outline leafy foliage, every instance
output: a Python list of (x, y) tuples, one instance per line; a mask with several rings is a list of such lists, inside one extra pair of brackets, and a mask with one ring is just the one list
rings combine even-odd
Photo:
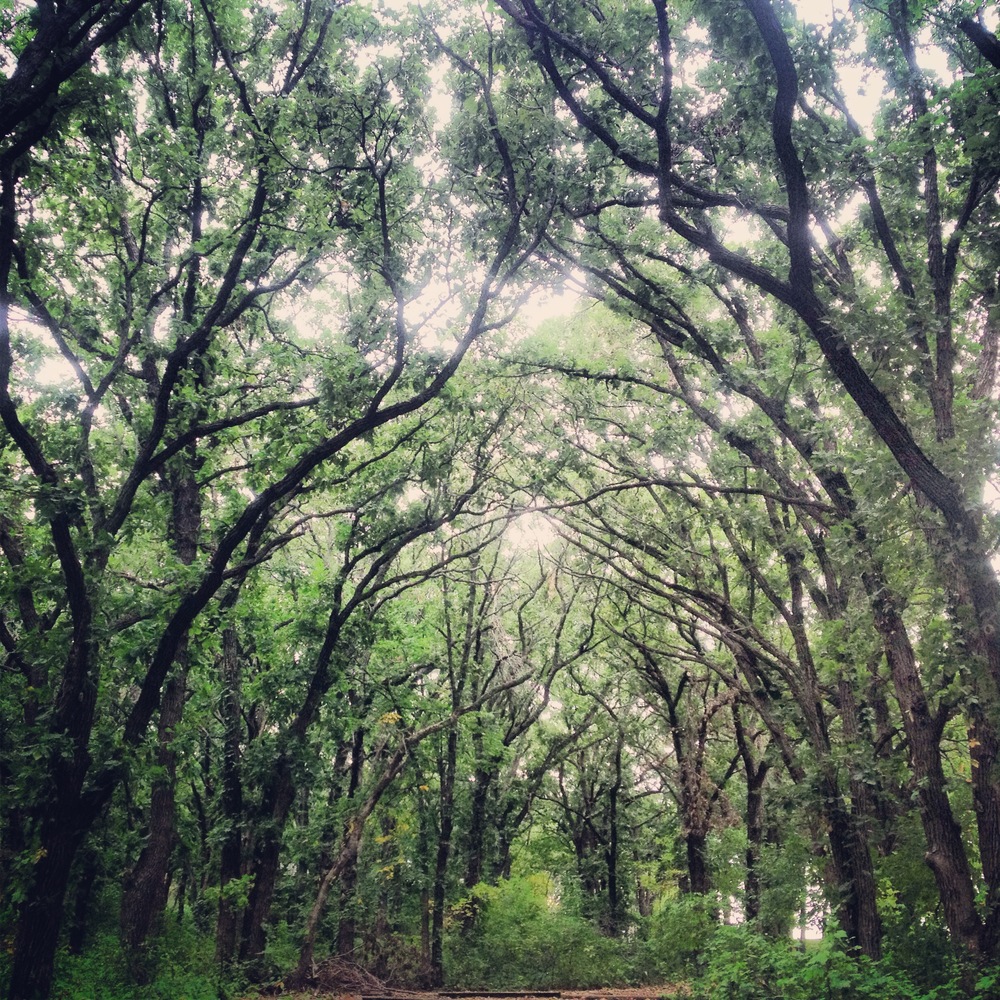
[(557, 899), (558, 887), (549, 874), (542, 872), (502, 882), (497, 886), (481, 886), (453, 908), (448, 960), (449, 982), (464, 987), (490, 989), (515, 988), (547, 989), (560, 987), (585, 988), (630, 981), (633, 974), (621, 943), (601, 936), (588, 921), (564, 909)]
[[(802, 5), (707, 0), (399, 5), (289, 0), (17, 2), (0, 10), (0, 979), (17, 1000), (55, 995), (205, 995), (297, 967), (302, 979), (328, 950), (413, 984), (580, 986), (688, 978), (699, 996), (987, 997), (1000, 944), (1000, 586), (993, 563), (998, 534), (987, 485), (996, 475), (998, 287), (995, 23), (965, 3), (892, 2), (819, 14)], [(540, 286), (569, 288), (582, 299), (573, 315), (534, 324)], [(788, 941), (792, 926), (824, 924), (824, 940), (801, 954)]]
[(962, 974), (953, 966), (939, 972), (940, 984), (930, 988), (916, 985), (908, 975), (887, 963), (875, 963), (847, 955), (841, 936), (833, 935), (803, 952), (789, 942), (768, 942), (741, 929), (719, 928), (705, 951), (703, 973), (692, 983), (692, 995), (703, 1000), (783, 998), (807, 999), (820, 996), (848, 1000), (862, 1000), (893, 997), (902, 1000), (947, 1000), (968, 997), (985, 1000), (996, 986), (995, 975)]

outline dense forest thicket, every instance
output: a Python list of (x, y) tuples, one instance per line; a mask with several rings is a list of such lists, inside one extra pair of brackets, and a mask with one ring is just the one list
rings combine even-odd
[[(997, 408), (1000, 353), (1000, 50), (995, 13), (967, 0), (592, 0), (439, 0), (418, 6), (345, 0), (2, 0), (0, 29), (0, 993), (11, 998), (220, 996), (338, 955), (398, 984), (542, 987), (687, 980), (701, 997), (993, 997), (1000, 986), (1000, 619)], [(824, 933), (801, 954), (794, 939), (808, 928)], [(560, 289), (565, 314), (543, 321)]]

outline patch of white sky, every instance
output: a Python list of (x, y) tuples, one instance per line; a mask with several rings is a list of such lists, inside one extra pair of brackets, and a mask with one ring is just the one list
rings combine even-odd
[(541, 509), (532, 509), (530, 507), (511, 520), (504, 532), (504, 544), (518, 552), (546, 551), (551, 552), (556, 548), (558, 536), (555, 525), (551, 517)]

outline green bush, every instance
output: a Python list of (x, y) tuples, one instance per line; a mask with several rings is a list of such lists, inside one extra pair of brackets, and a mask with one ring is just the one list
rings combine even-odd
[(719, 928), (710, 901), (698, 896), (681, 896), (663, 903), (640, 927), (641, 942), (637, 962), (641, 980), (647, 982), (670, 982), (688, 978), (698, 971), (701, 958), (709, 942)]
[(62, 952), (58, 955), (52, 994), (53, 1000), (215, 1000), (235, 993), (240, 984), (221, 981), (214, 963), (214, 943), (210, 937), (202, 935), (188, 922), (181, 926), (168, 919), (163, 935), (151, 944), (149, 958), (152, 980), (148, 985), (136, 986), (129, 982), (125, 961), (116, 932), (108, 930), (95, 934), (83, 955), (72, 956)]
[(497, 887), (478, 885), (463, 902), (452, 910), (446, 942), (445, 967), (449, 984), (472, 988), (583, 988), (627, 982), (632, 976), (629, 944), (601, 936), (587, 921), (562, 909), (558, 893), (558, 883), (545, 873), (504, 881)]
[(899, 901), (896, 892), (887, 887), (879, 901), (879, 911), (883, 928), (883, 946), (888, 962), (895, 968), (904, 970), (915, 983), (927, 990), (946, 984), (959, 974), (958, 956), (951, 944), (948, 932), (938, 914), (932, 912), (922, 915)]
[(704, 971), (692, 984), (692, 1000), (989, 1000), (997, 996), (1000, 973), (984, 973), (964, 978), (956, 972), (948, 981), (927, 990), (887, 961), (877, 963), (845, 952), (843, 933), (829, 935), (813, 949), (802, 952), (789, 940), (771, 941), (744, 928), (723, 927), (714, 935), (706, 950)]

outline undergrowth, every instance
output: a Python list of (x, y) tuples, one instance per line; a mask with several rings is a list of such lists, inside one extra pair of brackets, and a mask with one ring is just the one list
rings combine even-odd
[(847, 952), (842, 931), (830, 934), (814, 948), (803, 951), (788, 940), (770, 941), (744, 928), (720, 927), (713, 934), (701, 958), (700, 970), (691, 983), (691, 1000), (865, 1000), (994, 1000), (1000, 993), (1000, 970), (966, 970), (945, 954), (938, 956), (941, 973), (938, 983), (930, 985), (888, 960), (877, 962)]
[(477, 888), (453, 911), (446, 949), (447, 980), (450, 986), (474, 989), (542, 989), (685, 983), (692, 1000), (993, 1000), (1000, 995), (1000, 970), (963, 969), (935, 925), (895, 928), (886, 935), (887, 958), (877, 963), (849, 952), (843, 934), (835, 931), (805, 950), (788, 938), (769, 939), (749, 928), (718, 925), (705, 902), (694, 897), (674, 900), (618, 938), (603, 937), (593, 925), (561, 906), (557, 884), (542, 874)]
[(198, 932), (194, 926), (168, 921), (164, 932), (151, 946), (146, 959), (149, 984), (139, 986), (130, 980), (117, 933), (109, 930), (95, 934), (83, 954), (76, 956), (62, 951), (58, 954), (52, 993), (53, 1000), (216, 1000), (237, 995), (246, 984), (235, 977), (221, 976), (214, 962), (214, 948), (211, 938)]
[[(719, 925), (705, 902), (695, 898), (676, 898), (616, 938), (604, 935), (560, 894), (558, 881), (544, 874), (536, 874), (490, 886), (478, 886), (450, 913), (445, 944), (445, 967), (448, 986), (479, 989), (568, 989), (653, 984), (684, 983), (690, 1000), (993, 1000), (1000, 995), (1000, 970), (963, 968), (936, 925), (887, 921), (884, 961), (874, 962), (850, 953), (842, 933), (834, 932), (804, 950), (787, 938), (769, 939), (749, 928)], [(147, 955), (150, 985), (139, 987), (130, 982), (116, 931), (107, 924), (93, 935), (83, 956), (59, 955), (52, 995), (57, 1000), (220, 1000), (245, 994), (248, 984), (233, 974), (219, 975), (211, 936), (188, 919), (181, 923), (171, 919)], [(274, 928), (267, 958), (270, 968), (290, 968), (297, 953), (297, 936), (286, 927)], [(398, 971), (398, 955), (381, 954), (381, 975)], [(395, 951), (407, 941), (392, 935), (381, 942), (383, 952)]]

